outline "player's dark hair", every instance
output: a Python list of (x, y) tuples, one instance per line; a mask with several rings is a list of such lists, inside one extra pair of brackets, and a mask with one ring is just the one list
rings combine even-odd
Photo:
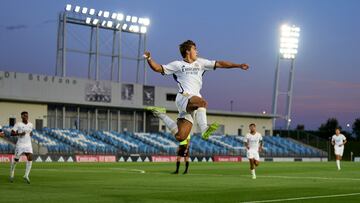
[(27, 111), (23, 111), (22, 113), (21, 111), (21, 115), (28, 114), (28, 112)]
[(189, 40), (188, 40), (184, 42), (179, 45), (179, 49), (182, 56), (184, 59), (186, 56), (186, 51), (190, 51), (191, 47), (194, 46), (196, 47), (196, 45), (193, 41)]
[(340, 127), (336, 127), (335, 130), (337, 130), (341, 131), (341, 128)]
[(252, 122), (249, 126), (249, 127), (253, 126), (255, 127), (257, 126), (253, 123)]

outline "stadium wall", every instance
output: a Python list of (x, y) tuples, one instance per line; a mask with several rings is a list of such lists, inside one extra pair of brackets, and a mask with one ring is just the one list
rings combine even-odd
[(0, 101), (0, 113), (1, 111), (0, 122), (1, 124), (5, 124), (9, 123), (9, 119), (14, 117), (16, 122), (21, 121), (21, 117), (20, 113), (23, 111), (27, 111), (29, 114), (29, 118), (30, 122), (34, 124), (34, 128), (37, 120), (43, 122), (43, 126), (47, 126), (47, 121), (46, 117), (48, 109), (47, 104), (22, 103), (18, 102), (10, 102)]

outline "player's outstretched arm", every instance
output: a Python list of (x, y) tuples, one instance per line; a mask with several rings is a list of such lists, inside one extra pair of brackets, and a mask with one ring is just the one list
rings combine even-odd
[(249, 69), (249, 65), (247, 64), (239, 64), (226, 61), (216, 61), (215, 67), (218, 68), (230, 69), (231, 68), (240, 68), (244, 70), (248, 70)]
[(143, 56), (144, 56), (144, 57), (147, 61), (149, 65), (152, 70), (159, 73), (163, 73), (163, 69), (161, 65), (155, 62), (151, 57), (151, 56), (150, 52), (146, 51)]

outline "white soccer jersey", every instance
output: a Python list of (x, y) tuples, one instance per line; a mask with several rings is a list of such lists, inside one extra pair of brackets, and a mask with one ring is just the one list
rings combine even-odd
[(249, 150), (254, 150), (258, 151), (258, 150), (260, 146), (260, 141), (262, 141), (262, 135), (260, 133), (256, 132), (254, 135), (250, 133), (249, 133), (245, 136), (245, 140), (243, 140), (247, 143), (248, 143)]
[(336, 134), (332, 136), (332, 141), (335, 142), (335, 146), (338, 147), (340, 146), (338, 145), (342, 145), (346, 139), (346, 137), (342, 134), (336, 135)]
[(22, 147), (20, 148), (28, 147), (32, 147), (31, 140), (30, 132), (31, 133), (33, 129), (33, 124), (29, 122), (26, 124), (23, 123), (23, 122), (20, 122), (16, 123), (12, 130), (16, 131), (14, 132), (18, 131), (18, 133), (26, 132), (24, 136), (17, 136), (18, 138), (16, 145), (17, 148)]
[(178, 84), (179, 89), (179, 93), (186, 93), (197, 96), (201, 97), (200, 92), (202, 85), (202, 77), (205, 71), (211, 70), (215, 70), (216, 61), (212, 60), (209, 60), (201, 58), (197, 58), (197, 60), (192, 63), (188, 63), (184, 61), (174, 61), (166, 65), (163, 65), (164, 74), (168, 75), (172, 73), (174, 78)]

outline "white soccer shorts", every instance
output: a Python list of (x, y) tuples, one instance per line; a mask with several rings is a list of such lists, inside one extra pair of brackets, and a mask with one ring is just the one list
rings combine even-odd
[(254, 159), (258, 161), (260, 160), (259, 153), (257, 150), (251, 150), (251, 149), (247, 151), (247, 158), (250, 159)]
[(182, 94), (178, 93), (176, 97), (176, 101), (175, 102), (179, 112), (178, 118), (183, 118), (191, 122), (192, 123), (194, 123), (193, 115), (187, 112), (186, 109), (187, 106), (190, 98), (195, 95), (191, 95), (186, 93)]
[(16, 147), (15, 150), (15, 159), (20, 159), (21, 155), (25, 153), (31, 153), (32, 155), (33, 151), (33, 150), (31, 146), (28, 146), (24, 147)]
[(335, 155), (343, 156), (344, 146), (338, 147), (340, 146), (336, 146), (334, 147)]

